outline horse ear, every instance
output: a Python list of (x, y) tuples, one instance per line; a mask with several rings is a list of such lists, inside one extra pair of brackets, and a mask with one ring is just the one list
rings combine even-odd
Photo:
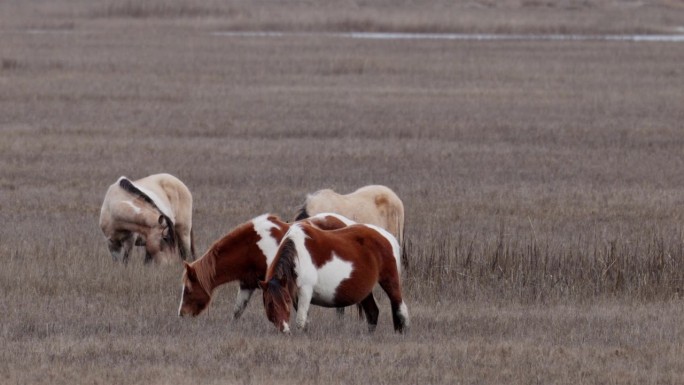
[(189, 264), (188, 263), (184, 261), (185, 271), (186, 269), (187, 278), (192, 282), (196, 282), (198, 281), (195, 269)]

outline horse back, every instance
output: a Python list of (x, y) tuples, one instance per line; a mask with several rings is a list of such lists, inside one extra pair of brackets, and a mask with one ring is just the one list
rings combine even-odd
[(307, 248), (312, 257), (314, 265), (321, 267), (331, 260), (334, 255), (353, 264), (355, 269), (371, 271), (378, 270), (389, 263), (396, 265), (399, 257), (399, 249), (396, 241), (390, 233), (376, 226), (363, 224), (357, 224), (334, 230), (323, 230), (310, 225), (303, 227), (308, 237), (305, 242)]
[(149, 196), (158, 205), (160, 210), (166, 215), (170, 217), (174, 222), (191, 223), (192, 215), (192, 196), (189, 190), (185, 184), (177, 178), (169, 174), (162, 173), (148, 176), (137, 180), (132, 183)]
[(307, 201), (296, 218), (327, 212), (339, 213), (359, 223), (367, 223), (379, 226), (391, 232), (398, 240), (400, 244), (403, 240), (404, 218), (404, 208), (403, 203), (393, 190), (383, 185), (369, 185), (360, 188), (351, 193), (342, 195), (328, 189), (320, 190), (313, 194), (307, 196)]

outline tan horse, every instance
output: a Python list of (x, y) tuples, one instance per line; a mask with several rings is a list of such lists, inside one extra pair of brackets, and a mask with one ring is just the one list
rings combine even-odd
[(380, 227), (390, 232), (402, 246), (404, 227), (404, 207), (402, 202), (396, 194), (386, 186), (378, 185), (370, 185), (361, 188), (349, 194), (341, 195), (329, 189), (323, 189), (307, 196), (306, 201), (297, 214), (295, 220), (300, 220), (324, 212), (338, 213), (358, 223), (372, 224)]
[(182, 260), (193, 259), (195, 255), (192, 228), (192, 196), (187, 187), (177, 178), (169, 174), (156, 174), (134, 181), (122, 177), (108, 188), (101, 210), (99, 225), (107, 240), (109, 250), (114, 260), (122, 259), (126, 263), (133, 245), (145, 246), (146, 251), (145, 264), (153, 260), (158, 263), (172, 262), (178, 255)]

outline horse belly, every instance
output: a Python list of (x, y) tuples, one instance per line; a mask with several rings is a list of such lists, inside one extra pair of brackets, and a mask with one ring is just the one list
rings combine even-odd
[(372, 290), (377, 281), (372, 273), (368, 274), (364, 274), (359, 271), (355, 271), (351, 262), (345, 261), (334, 256), (332, 260), (326, 264), (323, 268), (318, 270), (318, 280), (315, 286), (312, 301), (315, 305), (329, 307), (336, 307), (349, 306), (361, 302)]
[(339, 289), (343, 283), (351, 277), (353, 269), (353, 263), (343, 260), (333, 253), (332, 258), (322, 266), (317, 269), (317, 278), (313, 290), (312, 302), (317, 305), (322, 306), (337, 306), (336, 299)]

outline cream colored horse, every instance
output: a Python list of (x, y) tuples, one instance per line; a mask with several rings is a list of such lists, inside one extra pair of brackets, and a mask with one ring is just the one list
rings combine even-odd
[(187, 187), (177, 178), (169, 174), (156, 174), (134, 181), (122, 177), (108, 188), (101, 210), (99, 224), (107, 240), (109, 250), (114, 260), (122, 259), (126, 263), (133, 245), (145, 246), (146, 251), (145, 263), (153, 261), (160, 263), (171, 262), (179, 256), (184, 260), (194, 260), (195, 255), (192, 228), (192, 196)]
[(300, 220), (321, 213), (330, 212), (342, 215), (358, 223), (371, 224), (381, 227), (391, 233), (402, 246), (404, 227), (404, 207), (402, 202), (396, 194), (386, 186), (378, 185), (371, 185), (360, 188), (350, 194), (342, 195), (328, 189), (320, 190), (307, 196), (306, 201), (297, 214), (295, 220)]

